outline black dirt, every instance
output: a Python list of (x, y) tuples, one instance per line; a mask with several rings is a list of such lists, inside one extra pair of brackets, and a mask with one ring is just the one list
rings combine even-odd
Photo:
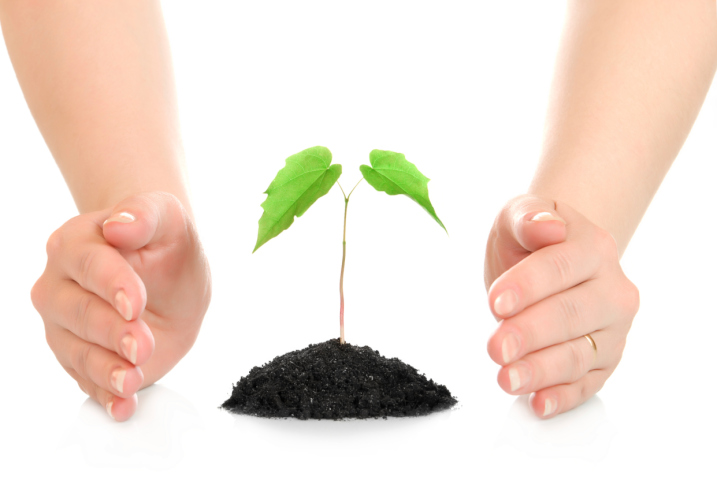
[(367, 346), (358, 347), (348, 344), (340, 345), (338, 338), (282, 355), (261, 367), (255, 367), (235, 385), (231, 397), (221, 406), (229, 411), (262, 417), (309, 419), (386, 418), (424, 415), (449, 408), (458, 402), (445, 386), (434, 383), (414, 368), (395, 358), (389, 360)]

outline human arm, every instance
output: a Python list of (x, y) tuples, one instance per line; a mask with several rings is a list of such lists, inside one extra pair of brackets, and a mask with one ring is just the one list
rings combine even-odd
[(714, 0), (691, 0), (684, 2), (641, 0), (626, 2), (618, 0), (581, 1), (574, 0), (569, 3), (566, 26), (557, 60), (546, 122), (544, 143), (539, 165), (528, 193), (565, 202), (615, 237), (621, 256), (664, 177), (686, 139), (703, 103), (717, 67), (717, 14)]
[[(645, 211), (684, 142), (706, 96), (717, 65), (717, 14), (714, 1), (702, 0), (685, 2), (600, 0), (570, 2), (549, 103), (542, 155), (528, 195), (510, 201), (499, 215), (489, 237), (485, 271), (491, 309), (501, 322), (488, 344), (489, 355), (502, 367), (497, 381), (506, 391), (516, 394), (536, 392), (530, 403), (540, 417), (550, 417), (579, 405), (599, 390), (618, 364), (638, 302), (637, 290), (625, 277), (618, 262)], [(593, 336), (599, 351), (596, 357), (585, 335)]]
[(104, 209), (135, 193), (161, 190), (175, 195), (190, 212), (170, 53), (160, 6), (157, 1), (129, 0), (47, 2), (1, 0), (0, 5), (0, 20), (6, 45), (25, 98), (39, 128), (72, 193), (80, 213)]
[(48, 265), (32, 292), (33, 302), (44, 320), (48, 343), (61, 364), (83, 389), (121, 421), (129, 417), (136, 407), (135, 391), (156, 381), (173, 367), (193, 345), (209, 301), (211, 288), (209, 270), (195, 227), (187, 189), (170, 54), (159, 3), (151, 1), (55, 2), (17, 2), (0, 0), (0, 20), (9, 53), (27, 103), (73, 195), (81, 214), (58, 229), (48, 241)]

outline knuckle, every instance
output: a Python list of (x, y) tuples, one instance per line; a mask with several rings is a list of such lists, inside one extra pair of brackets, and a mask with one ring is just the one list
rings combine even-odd
[(579, 389), (578, 400), (578, 404), (582, 404), (583, 403), (591, 396), (588, 387), (587, 382), (582, 382)]
[(198, 241), (198, 237), (196, 235), (196, 230), (187, 210), (178, 198), (172, 194), (166, 194), (167, 203), (166, 207), (168, 215), (166, 216), (173, 224), (178, 231), (178, 235), (190, 242)]
[(46, 252), (49, 258), (51, 258), (59, 254), (63, 246), (63, 242), (64, 240), (62, 228), (59, 228), (52, 233), (48, 239), (46, 246)]
[(631, 316), (635, 316), (639, 310), (640, 302), (640, 295), (639, 290), (636, 285), (629, 280), (626, 280), (627, 282), (625, 289), (624, 294), (626, 300), (626, 304), (627, 311)]
[(509, 200), (503, 205), (498, 214), (496, 220), (503, 220), (507, 222), (510, 222), (515, 214), (518, 213), (520, 207), (524, 199), (525, 195), (519, 195)]
[(569, 363), (571, 366), (569, 377), (569, 382), (574, 382), (583, 377), (587, 370), (587, 366), (585, 356), (575, 341), (571, 341), (566, 343), (568, 347)]
[(612, 234), (606, 230), (598, 227), (595, 237), (595, 245), (603, 257), (612, 261), (619, 261), (619, 255), (617, 243)]
[(57, 347), (57, 343), (55, 339), (55, 337), (50, 331), (49, 327), (45, 326), (45, 338), (46, 342), (52, 351), (55, 352)]
[(90, 277), (94, 259), (94, 253), (90, 250), (85, 249), (81, 252), (79, 263), (79, 276), (80, 284), (87, 284)]
[(574, 296), (568, 296), (564, 293), (556, 295), (559, 315), (562, 318), (565, 325), (563, 332), (563, 340), (566, 341), (575, 337), (578, 333), (580, 325), (583, 321), (583, 314), (580, 305), (576, 300)]
[(158, 192), (165, 200), (168, 206), (172, 206), (178, 209), (185, 209), (178, 197), (171, 193), (167, 192)]
[(116, 336), (116, 328), (114, 327), (115, 323), (110, 319), (106, 318), (102, 321), (103, 325), (101, 330), (104, 331), (104, 344), (109, 345), (110, 348), (116, 347), (112, 345), (117, 343), (118, 340)]
[(496, 216), (493, 225), (493, 229), (498, 239), (512, 239), (513, 230), (513, 225), (515, 218), (521, 214), (525, 206), (527, 195), (520, 195), (507, 201), (502, 207)]
[(519, 315), (502, 320), (498, 330), (504, 333), (503, 335), (494, 334), (495, 339), (491, 338), (496, 357), (500, 359), (499, 363), (503, 365), (503, 341), (508, 333), (512, 333), (517, 337), (520, 344), (519, 355), (521, 357), (534, 350), (541, 344), (540, 337), (540, 332), (532, 321), (525, 319)]
[(525, 322), (521, 322), (519, 318), (507, 319), (503, 322), (509, 324), (509, 330), (512, 330), (523, 344), (523, 351), (532, 350), (539, 341), (539, 334), (537, 334), (535, 329), (532, 325), (532, 323)]
[(585, 382), (584, 390), (584, 394), (582, 396), (582, 401), (584, 402), (588, 400), (598, 393), (602, 389), (604, 385), (611, 373), (610, 371), (601, 371), (595, 372), (595, 376), (591, 378), (590, 377), (590, 381)]
[(91, 308), (92, 308), (93, 300), (91, 295), (87, 293), (83, 293), (79, 299), (75, 308), (74, 322), (78, 333), (81, 337), (87, 337), (87, 333), (89, 326), (89, 320)]
[(640, 304), (640, 296), (638, 288), (628, 279), (623, 275), (621, 282), (618, 286), (616, 286), (613, 292), (614, 301), (621, 316), (631, 319), (637, 314)]
[(157, 191), (155, 192), (139, 195), (138, 203), (147, 210), (160, 214), (167, 212), (171, 214), (182, 215), (184, 211), (184, 206), (179, 198), (172, 193), (163, 191)]
[(44, 282), (42, 275), (35, 283), (31, 289), (30, 294), (31, 300), (33, 305), (35, 309), (39, 311), (44, 306), (46, 299), (46, 294), (44, 290), (43, 282)]
[(78, 347), (71, 361), (72, 367), (81, 377), (88, 378), (88, 370), (91, 352), (91, 346), (86, 343)]
[(493, 223), (493, 227), (492, 228), (497, 238), (505, 239), (509, 233), (507, 232), (508, 226), (511, 222), (510, 209), (504, 206), (497, 215)]
[(626, 339), (621, 339), (623, 340), (619, 340), (614, 349), (615, 358), (614, 365), (615, 367), (621, 361), (625, 347), (626, 347)]
[(573, 265), (569, 256), (565, 250), (557, 248), (550, 255), (550, 265), (555, 271), (560, 281), (561, 288), (567, 287), (570, 282), (573, 275)]

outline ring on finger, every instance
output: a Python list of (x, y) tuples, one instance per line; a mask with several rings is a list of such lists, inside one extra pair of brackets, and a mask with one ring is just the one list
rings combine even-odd
[(597, 360), (597, 348), (596, 344), (594, 340), (590, 334), (589, 334), (584, 335), (584, 336), (590, 344), (593, 350), (593, 352), (595, 363)]

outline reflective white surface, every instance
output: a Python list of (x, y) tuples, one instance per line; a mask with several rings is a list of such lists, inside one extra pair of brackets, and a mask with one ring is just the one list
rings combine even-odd
[[(214, 277), (214, 297), (199, 339), (189, 355), (159, 384), (140, 392), (138, 412), (128, 423), (114, 423), (100, 406), (88, 401), (59, 366), (45, 343), (41, 319), (30, 304), (29, 291), (45, 265), (44, 243), (51, 232), (75, 213), (74, 205), (26, 107), (5, 52), (0, 53), (0, 309), (4, 314), (0, 418), (2, 479), (16, 485), (38, 479), (63, 486), (203, 485), (216, 482), (250, 486), (339, 486), (470, 486), (543, 486), (706, 485), (714, 480), (714, 346), (717, 336), (713, 311), (715, 284), (714, 184), (717, 179), (717, 93), (713, 89), (686, 145), (644, 219), (622, 262), (627, 274), (640, 288), (642, 302), (621, 365), (599, 395), (575, 410), (545, 422), (530, 414), (526, 397), (512, 398), (496, 385), (497, 366), (486, 356), (485, 345), (495, 326), (485, 300), (482, 273), (484, 243), (494, 215), (505, 200), (525, 190), (537, 158), (548, 84), (562, 19), (562, 2), (524, 2), (477, 6), (465, 1), (442, 9), (368, 2), (353, 11), (339, 3), (252, 4), (165, 2), (164, 7), (173, 50), (194, 205)], [(348, 185), (360, 178), (358, 168), (373, 147), (401, 151), (430, 178), (431, 200), (450, 233), (449, 238), (411, 201), (378, 194), (365, 185), (357, 189), (349, 209), (346, 291), (347, 340), (404, 360), (451, 390), (460, 402), (454, 410), (423, 418), (336, 422), (267, 420), (233, 415), (218, 408), (243, 374), (278, 355), (337, 335), (342, 200), (334, 189), (288, 231), (252, 255), (262, 193), (286, 156), (317, 143), (330, 147)]]

